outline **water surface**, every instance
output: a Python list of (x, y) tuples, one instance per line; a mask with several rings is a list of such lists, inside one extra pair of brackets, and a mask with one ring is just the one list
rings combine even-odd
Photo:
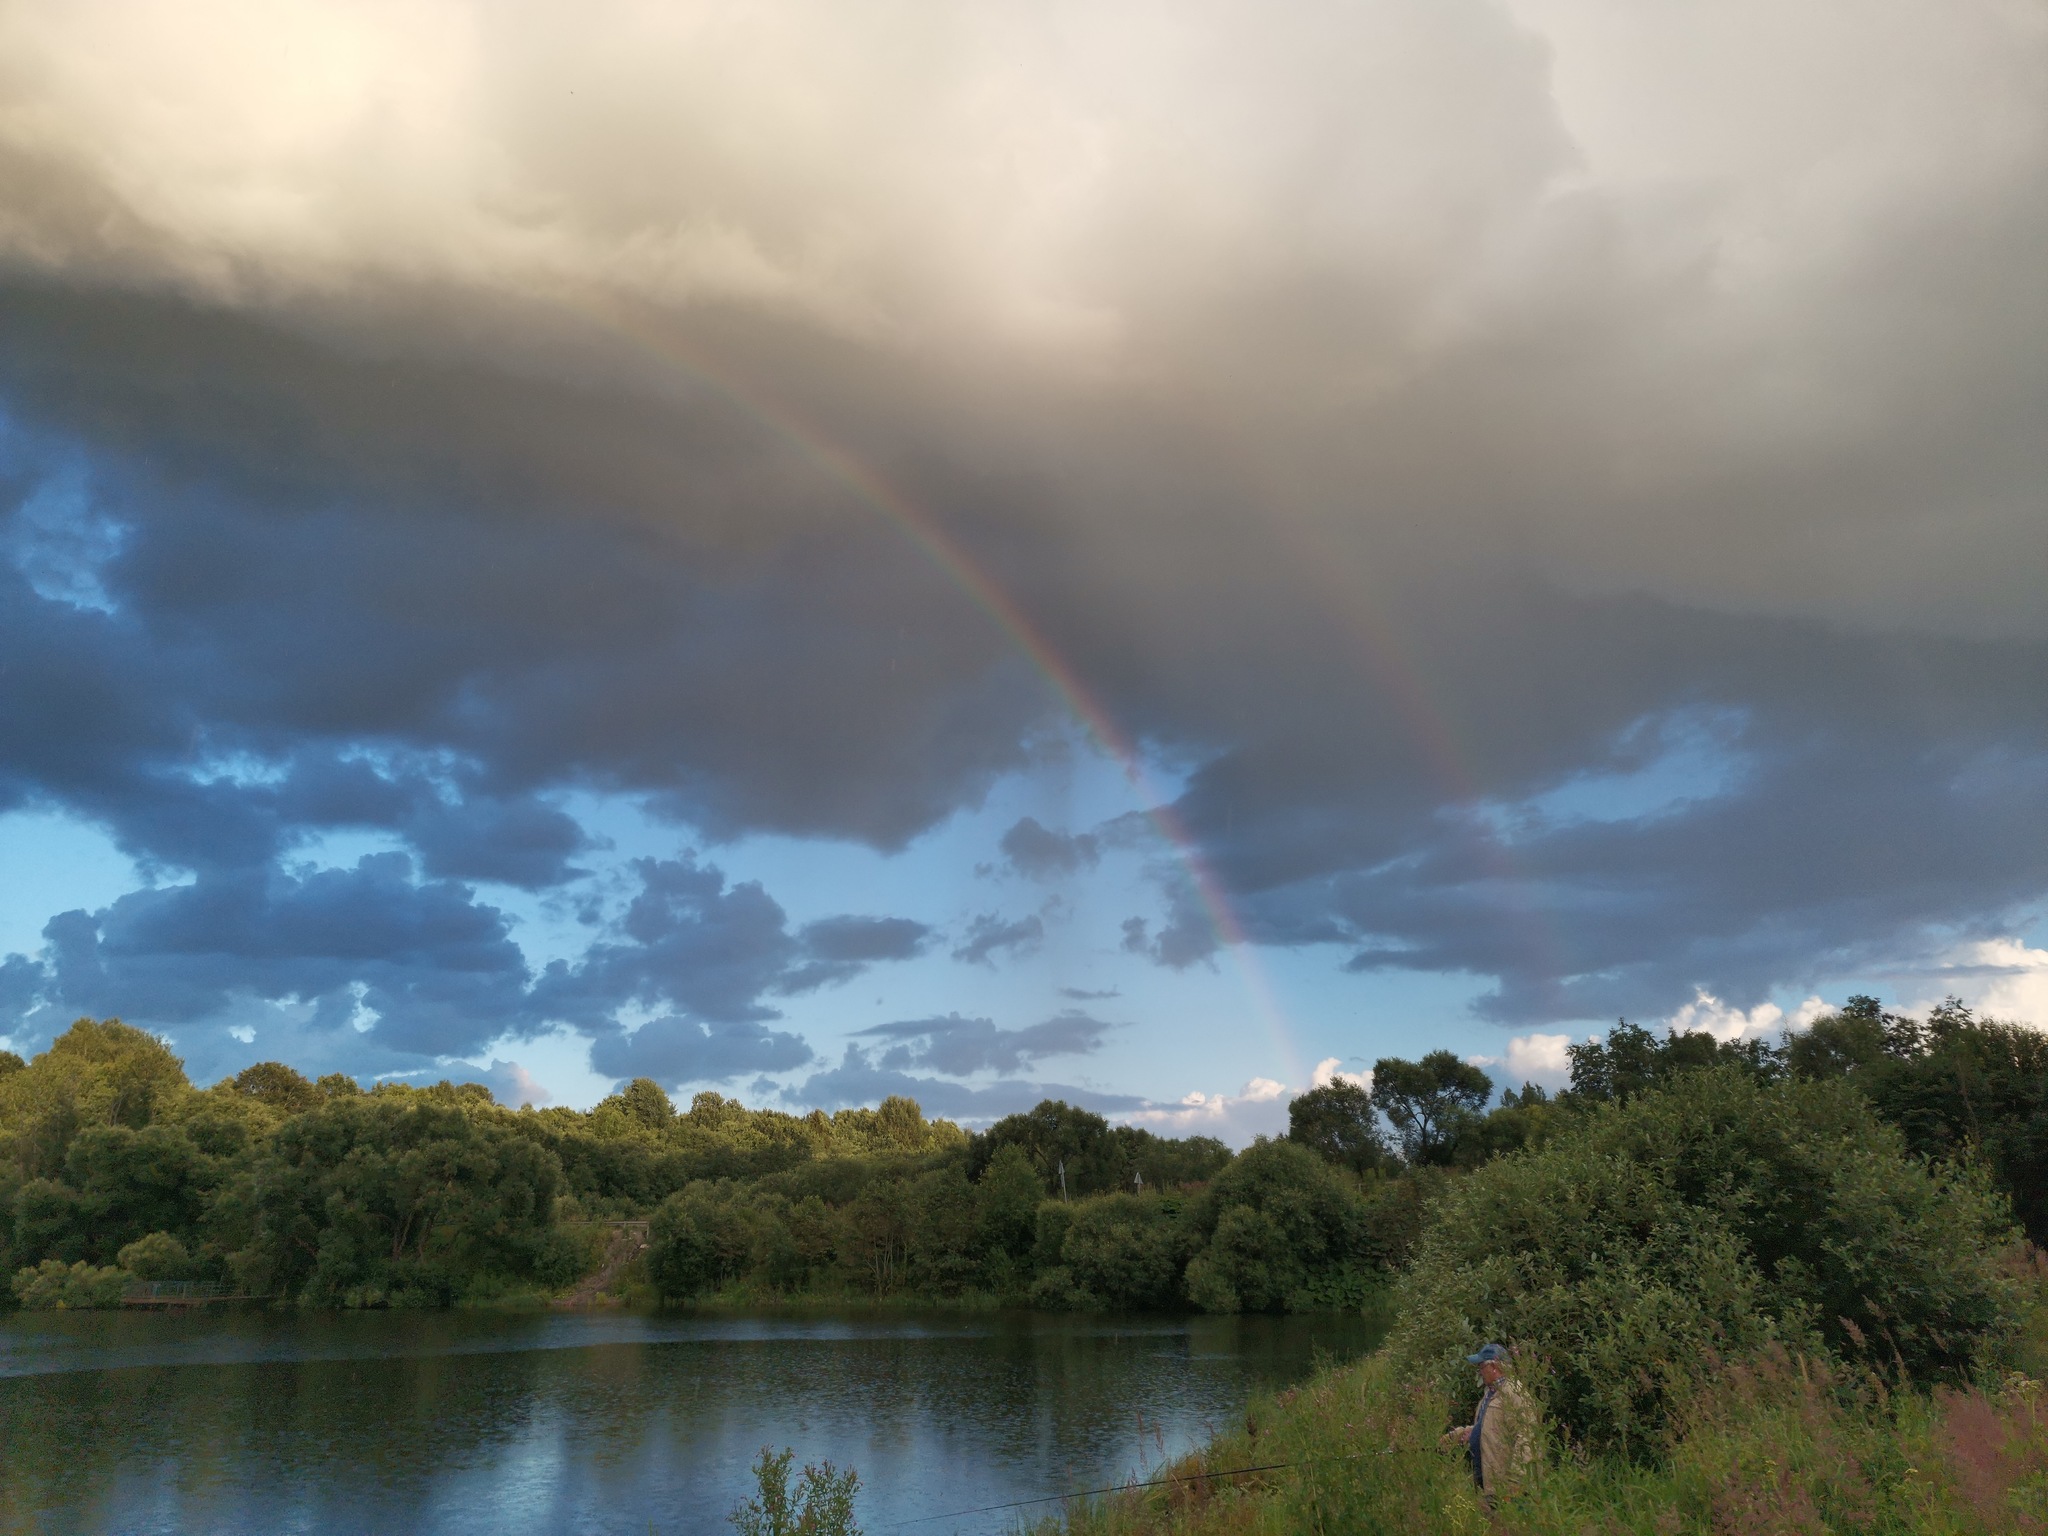
[[(702, 1536), (731, 1531), (725, 1515), (751, 1488), (748, 1466), (765, 1443), (860, 1469), (859, 1514), (870, 1536), (885, 1536), (902, 1522), (1104, 1483), (1156, 1468), (1236, 1416), (1251, 1392), (1305, 1376), (1317, 1355), (1351, 1357), (1376, 1341), (1360, 1318), (1116, 1318), (964, 1313), (706, 1314), (530, 1314), (17, 1315), (0, 1328), (0, 1521), (9, 1530), (108, 1532), (660, 1532)], [(1011, 1529), (1015, 1513), (992, 1513), (907, 1524), (906, 1536)]]

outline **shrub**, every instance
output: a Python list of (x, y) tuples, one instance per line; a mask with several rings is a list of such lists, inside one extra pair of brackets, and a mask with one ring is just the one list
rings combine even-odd
[(82, 1261), (67, 1266), (61, 1260), (49, 1259), (36, 1266), (19, 1270), (12, 1280), (12, 1290), (23, 1309), (105, 1309), (119, 1306), (126, 1288), (136, 1277), (119, 1267), (97, 1268)]
[(764, 1446), (754, 1465), (758, 1496), (735, 1507), (728, 1519), (743, 1536), (863, 1536), (854, 1520), (854, 1497), (860, 1485), (856, 1470), (850, 1467), (842, 1471), (829, 1462), (804, 1466), (794, 1490), (789, 1485), (789, 1470), (795, 1454), (789, 1448), (777, 1453)]
[(169, 1233), (156, 1231), (124, 1246), (118, 1253), (119, 1267), (142, 1281), (179, 1281), (193, 1278), (194, 1266), (191, 1256), (183, 1243)]
[[(1268, 1142), (1250, 1148), (1217, 1178), (1208, 1194), (1190, 1210), (1190, 1223), (1198, 1250), (1187, 1267), (1186, 1292), (1197, 1305), (1211, 1312), (1308, 1310), (1318, 1305), (1314, 1283), (1376, 1267), (1365, 1203), (1345, 1176), (1295, 1142)], [(1338, 1293), (1348, 1297), (1353, 1287), (1338, 1277)]]
[(1184, 1234), (1173, 1213), (1157, 1198), (1115, 1194), (1076, 1205), (1060, 1253), (1076, 1284), (1115, 1309), (1135, 1309), (1170, 1305), (1177, 1296), (1184, 1257)]
[(1549, 1411), (1575, 1437), (1642, 1455), (1663, 1444), (1673, 1403), (1682, 1400), (1708, 1363), (1779, 1342), (1915, 1381), (1962, 1380), (1995, 1354), (2016, 1323), (2016, 1284), (1999, 1269), (2013, 1236), (2002, 1204), (1975, 1173), (1921, 1165), (1856, 1095), (1834, 1084), (1762, 1084), (1740, 1068), (1716, 1067), (1675, 1076), (1669, 1087), (1605, 1107), (1540, 1149), (1484, 1166), (1444, 1195), (1403, 1289), (1397, 1354), (1457, 1390), (1469, 1375), (1460, 1357), (1483, 1338), (1525, 1341), (1544, 1361)]

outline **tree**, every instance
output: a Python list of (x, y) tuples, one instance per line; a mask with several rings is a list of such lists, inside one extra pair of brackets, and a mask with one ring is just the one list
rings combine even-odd
[(1114, 1309), (1156, 1308), (1170, 1305), (1178, 1293), (1186, 1254), (1183, 1228), (1161, 1198), (1112, 1193), (1077, 1205), (1061, 1245), (1061, 1258), (1078, 1286)]
[(658, 1084), (649, 1078), (642, 1077), (632, 1080), (620, 1095), (621, 1107), (628, 1118), (645, 1130), (659, 1134), (667, 1132), (674, 1124), (676, 1117), (673, 1104)]
[(399, 1090), (330, 1100), (282, 1125), (251, 1174), (254, 1233), (237, 1264), (252, 1285), (330, 1304), (444, 1304), (503, 1278), (528, 1276), (544, 1242), (563, 1174), (553, 1153), (489, 1113), (474, 1114), (420, 1092)]
[(1385, 1165), (1391, 1156), (1380, 1131), (1370, 1091), (1359, 1084), (1340, 1079), (1302, 1094), (1290, 1102), (1288, 1139), (1316, 1153), (1326, 1161), (1361, 1172)]
[(2004, 1205), (1978, 1171), (1922, 1164), (1854, 1089), (1841, 1082), (1763, 1084), (1737, 1064), (1674, 1075), (1667, 1086), (1580, 1116), (1531, 1153), (1487, 1164), (1445, 1190), (1403, 1289), (1396, 1353), (1412, 1371), (1432, 1370), (1450, 1388), (1469, 1378), (1461, 1357), (1483, 1338), (1527, 1344), (1548, 1363), (1548, 1407), (1575, 1439), (1646, 1455), (1663, 1445), (1671, 1409), (1714, 1355), (1726, 1358), (1778, 1342), (1919, 1382), (1964, 1381), (1993, 1361), (2015, 1318), (2014, 1282), (2001, 1271), (2013, 1235)]
[(322, 1095), (316, 1085), (285, 1063), (267, 1061), (254, 1064), (236, 1075), (232, 1081), (234, 1091), (262, 1103), (284, 1115), (296, 1114), (320, 1102)]
[(1191, 1243), (1199, 1247), (1186, 1269), (1188, 1296), (1205, 1310), (1218, 1312), (1302, 1310), (1359, 1299), (1355, 1294), (1330, 1295), (1333, 1287), (1355, 1292), (1379, 1267), (1366, 1206), (1352, 1184), (1315, 1155), (1290, 1140), (1255, 1145), (1240, 1156), (1190, 1208)]
[(1117, 1189), (1121, 1183), (1110, 1128), (1104, 1117), (1056, 1100), (1045, 1100), (1027, 1112), (1003, 1118), (971, 1143), (970, 1163), (977, 1174), (1004, 1145), (1021, 1147), (1049, 1191), (1075, 1197)]
[(1373, 1104), (1387, 1117), (1400, 1139), (1403, 1156), (1411, 1164), (1446, 1164), (1462, 1124), (1482, 1110), (1492, 1093), (1492, 1081), (1482, 1070), (1441, 1049), (1412, 1062), (1393, 1057), (1379, 1060), (1374, 1066)]

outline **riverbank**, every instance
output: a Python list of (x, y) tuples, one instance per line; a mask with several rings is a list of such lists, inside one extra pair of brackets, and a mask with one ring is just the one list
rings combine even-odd
[(2039, 1536), (2048, 1523), (2048, 1306), (2037, 1303), (2014, 1363), (2001, 1379), (1970, 1390), (1892, 1391), (1877, 1377), (1856, 1378), (1819, 1361), (1772, 1352), (1720, 1370), (1686, 1408), (1668, 1453), (1650, 1464), (1548, 1451), (1526, 1490), (1488, 1510), (1477, 1496), (1462, 1456), (1439, 1446), (1451, 1409), (1437, 1392), (1398, 1377), (1387, 1351), (1318, 1373), (1302, 1387), (1253, 1399), (1241, 1424), (1152, 1475), (1168, 1482), (1087, 1502), (1029, 1527), (1038, 1536), (1303, 1536), (1368, 1531), (1491, 1533), (1537, 1536), (1820, 1533), (1838, 1531), (1969, 1536)]

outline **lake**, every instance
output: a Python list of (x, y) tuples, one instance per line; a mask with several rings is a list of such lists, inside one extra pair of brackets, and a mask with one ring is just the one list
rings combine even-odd
[(907, 1522), (906, 1536), (1013, 1529), (1018, 1511), (929, 1518), (1150, 1473), (1238, 1415), (1251, 1392), (1305, 1377), (1319, 1355), (1349, 1359), (1378, 1341), (1359, 1317), (1179, 1318), (947, 1312), (611, 1313), (540, 1314), (17, 1314), (0, 1327), (0, 1523), (36, 1532), (595, 1532), (728, 1533), (727, 1512), (751, 1491), (750, 1463), (766, 1443), (860, 1469), (859, 1522), (874, 1536)]

